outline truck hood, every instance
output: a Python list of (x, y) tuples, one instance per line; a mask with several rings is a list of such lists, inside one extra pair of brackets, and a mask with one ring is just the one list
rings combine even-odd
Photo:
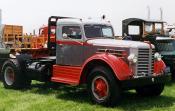
[[(150, 48), (150, 45), (148, 43), (133, 41), (126, 40), (122, 40), (108, 39), (94, 39), (92, 40), (88, 40), (87, 43), (90, 44), (94, 45), (95, 46), (102, 46), (117, 47), (123, 47), (138, 48)], [(154, 48), (154, 45), (152, 45), (152, 48)]]

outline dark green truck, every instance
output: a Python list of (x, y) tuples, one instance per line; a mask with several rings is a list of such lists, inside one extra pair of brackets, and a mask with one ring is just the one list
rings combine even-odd
[(148, 41), (156, 46), (156, 51), (160, 53), (162, 56), (162, 58), (167, 66), (169, 67), (172, 74), (172, 79), (174, 79), (175, 81), (175, 40), (167, 35), (165, 34), (164, 25), (167, 22), (156, 20), (147, 20), (136, 18), (129, 18), (122, 21), (122, 35), (124, 40), (128, 40), (141, 41)]

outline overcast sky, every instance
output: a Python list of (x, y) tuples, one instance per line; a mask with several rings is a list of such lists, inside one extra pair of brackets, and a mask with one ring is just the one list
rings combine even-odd
[(121, 22), (123, 19), (132, 17), (147, 18), (147, 6), (150, 6), (151, 12), (151, 18), (154, 19), (160, 19), (160, 10), (159, 12), (160, 7), (162, 7), (164, 12), (163, 19), (169, 23), (175, 23), (175, 14), (174, 10), (175, 4), (175, 0), (0, 0), (0, 7), (2, 10), (3, 15), (2, 16), (3, 20), (3, 24), (12, 24), (23, 25), (24, 27), (24, 31), (28, 33), (33, 31), (33, 29), (37, 29), (44, 24), (47, 24), (47, 20), (49, 16), (53, 15), (62, 16), (69, 16), (81, 18), (87, 18), (91, 17), (96, 19), (101, 17), (104, 13), (106, 15), (108, 20), (110, 20), (114, 28), (116, 35), (121, 35), (121, 28), (122, 30)]

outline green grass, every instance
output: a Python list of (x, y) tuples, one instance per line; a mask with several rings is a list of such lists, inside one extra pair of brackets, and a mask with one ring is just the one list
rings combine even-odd
[(171, 83), (166, 86), (164, 91), (160, 97), (149, 98), (136, 96), (138, 95), (133, 91), (125, 92), (123, 95), (123, 99), (121, 103), (117, 106), (113, 108), (107, 108), (99, 105), (95, 105), (91, 103), (87, 93), (85, 89), (81, 87), (73, 87), (62, 85), (58, 85), (54, 87), (51, 86), (53, 85), (47, 85), (42, 83), (38, 83), (32, 84), (31, 89), (23, 90), (16, 90), (4, 89), (2, 84), (0, 81), (0, 111), (165, 111), (163, 110), (170, 111), (175, 111), (175, 83)]

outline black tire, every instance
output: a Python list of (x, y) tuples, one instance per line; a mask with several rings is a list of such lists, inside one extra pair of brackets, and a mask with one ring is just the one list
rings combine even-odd
[[(31, 80), (28, 79), (22, 71), (20, 67), (20, 65), (16, 59), (10, 59), (12, 60), (7, 60), (4, 64), (2, 70), (2, 74), (3, 84), (5, 88), (12, 89), (20, 89), (29, 87), (31, 84)], [(11, 75), (9, 76), (9, 73), (11, 73)], [(14, 76), (11, 78), (9, 77), (11, 76)]]
[[(96, 102), (94, 103), (102, 105), (106, 106), (110, 106), (110, 107), (114, 106), (120, 102), (121, 98), (121, 89), (114, 75), (110, 69), (102, 66), (97, 66), (99, 67), (95, 67), (92, 71), (88, 77), (88, 82), (87, 86), (89, 94), (93, 102)], [(96, 82), (95, 80), (99, 79), (99, 78), (104, 81), (107, 85), (106, 84), (107, 88), (106, 87), (107, 91), (107, 96), (103, 96), (105, 97), (103, 98), (102, 99), (97, 96), (99, 95), (94, 92), (96, 91), (93, 91), (95, 86), (95, 82)]]
[(159, 95), (163, 92), (164, 88), (164, 84), (153, 84), (155, 85), (151, 85), (142, 87), (136, 89), (137, 94), (141, 96), (161, 96)]

